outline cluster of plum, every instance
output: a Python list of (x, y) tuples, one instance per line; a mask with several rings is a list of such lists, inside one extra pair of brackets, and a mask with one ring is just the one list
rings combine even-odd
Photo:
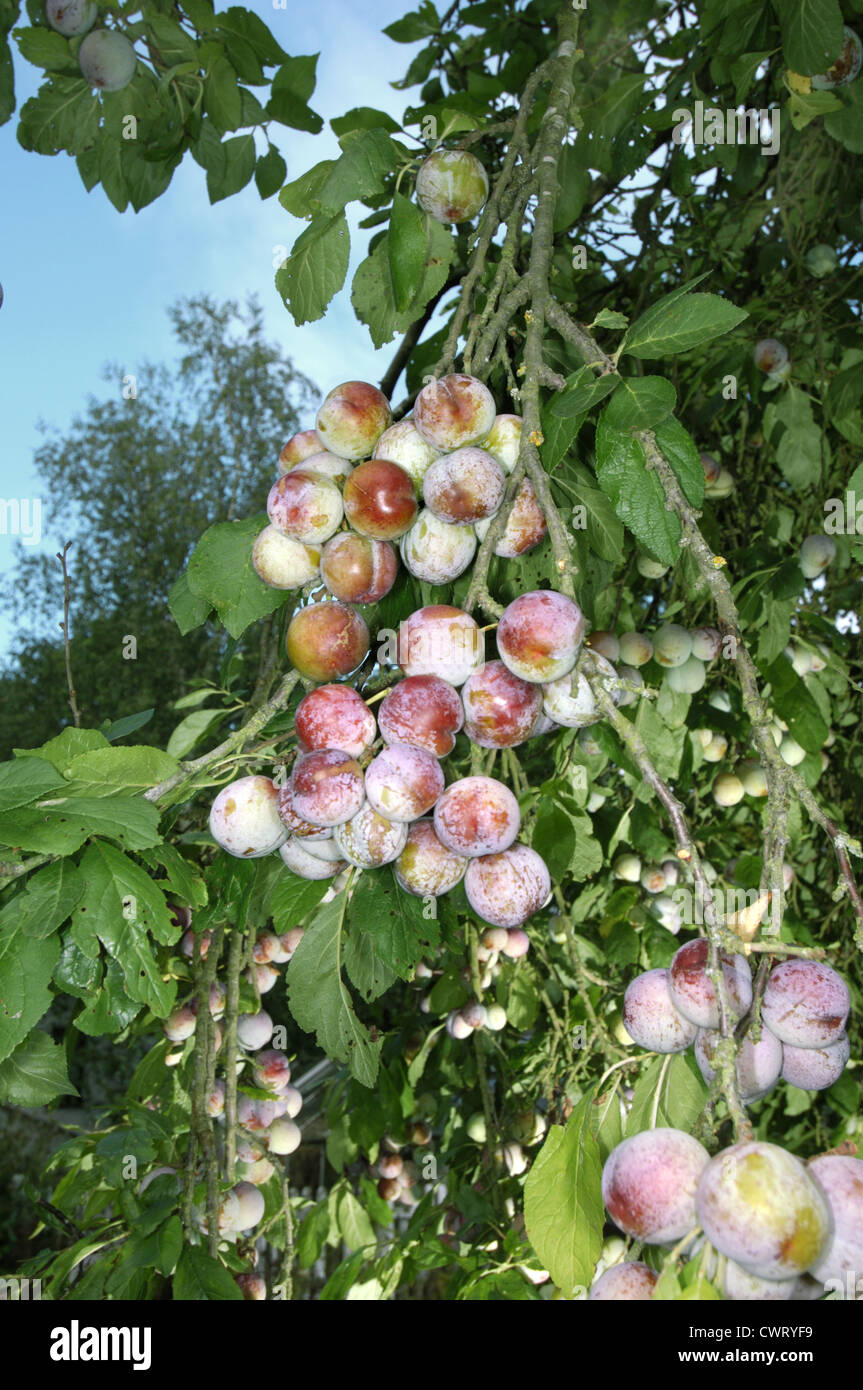
[[(792, 957), (772, 966), (760, 1002), (760, 1032), (756, 1038), (748, 1029), (739, 1041), (735, 1066), (741, 1098), (747, 1104), (764, 1098), (782, 1078), (792, 1086), (809, 1091), (826, 1089), (839, 1079), (849, 1058), (850, 1047), (845, 1028), (851, 999), (846, 983), (833, 968), (819, 961)], [(679, 947), (668, 968), (649, 969), (635, 977), (624, 993), (623, 1026), (634, 1043), (658, 1053), (681, 1053), (692, 1043), (700, 1071), (707, 1082), (713, 1081), (720, 1022), (719, 1005), (709, 971), (709, 944), (705, 938), (696, 938)], [(744, 955), (722, 953), (719, 958), (729, 1005), (735, 1023), (749, 1016), (754, 1002), (750, 967)]]
[(371, 1167), (372, 1176), (377, 1179), (378, 1195), (391, 1204), (398, 1202), (407, 1207), (414, 1207), (419, 1199), (417, 1191), (421, 1176), (415, 1151), (431, 1144), (432, 1132), (425, 1120), (413, 1119), (406, 1122), (404, 1133), (397, 1137), (390, 1133), (384, 1136), (377, 1160)]
[(78, 50), (77, 57), (82, 76), (94, 88), (101, 91), (116, 91), (128, 86), (135, 73), (137, 59), (132, 43), (123, 33), (114, 29), (100, 29), (90, 33), (100, 10), (94, 0), (47, 0), (45, 7), (46, 18), (51, 28), (65, 37), (74, 38), (86, 35)]
[[(764, 1301), (806, 1298), (829, 1280), (844, 1281), (863, 1267), (863, 1160), (839, 1154), (824, 1154), (806, 1164), (780, 1147), (762, 1140), (737, 1143), (712, 1157), (694, 1137), (680, 1130), (656, 1127), (621, 1141), (608, 1156), (602, 1174), (602, 1199), (613, 1222), (628, 1236), (646, 1245), (675, 1246), (703, 1256), (703, 1272), (729, 1300)], [(595, 1282), (588, 1297), (593, 1300), (645, 1300), (651, 1298), (658, 1279), (657, 1271), (641, 1261), (627, 1261), (608, 1268)], [(696, 1236), (700, 1226), (705, 1240)]]
[[(429, 382), (418, 394), (412, 415), (393, 424), (389, 402), (376, 386), (360, 381), (345, 382), (328, 393), (318, 412), (315, 428), (295, 434), (280, 451), (279, 475), (266, 502), (270, 523), (253, 542), (252, 562), (260, 578), (271, 587), (290, 589), (321, 583), (335, 601), (346, 604), (378, 602), (391, 588), (399, 571), (394, 541), (410, 574), (438, 585), (456, 579), (471, 564), (478, 542), (503, 501), (507, 478), (518, 458), (522, 421), (517, 415), (497, 415), (493, 397), (483, 382), (460, 373)], [(543, 540), (548, 527), (530, 482), (522, 482), (495, 553), (512, 559)], [(327, 678), (303, 667), (306, 625), (335, 619), (303, 618), (288, 644), (293, 663), (313, 680)], [(363, 628), (347, 623), (342, 620), (355, 639), (345, 647), (358, 665), (366, 653), (358, 639)], [(328, 675), (348, 674), (352, 667)]]

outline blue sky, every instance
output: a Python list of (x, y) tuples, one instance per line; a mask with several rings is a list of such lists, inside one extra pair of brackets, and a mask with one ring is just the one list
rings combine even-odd
[[(142, 212), (118, 214), (99, 187), (86, 193), (73, 160), (65, 155), (49, 158), (22, 150), (15, 136), (17, 115), (0, 130), (0, 166), (3, 170), (4, 213), (0, 247), (0, 277), (5, 297), (0, 313), (0, 366), (2, 435), (0, 439), (0, 499), (40, 497), (40, 480), (32, 464), (41, 419), (64, 430), (90, 397), (106, 398), (112, 388), (100, 377), (104, 363), (116, 361), (131, 373), (142, 360), (169, 360), (175, 353), (165, 309), (179, 297), (206, 292), (221, 300), (256, 293), (264, 308), (268, 333), (324, 391), (344, 378), (379, 378), (397, 344), (375, 352), (366, 328), (355, 320), (346, 289), (321, 321), (297, 329), (274, 289), (273, 255), (276, 245), (290, 245), (302, 226), (272, 198), (262, 203), (254, 186), (211, 207), (203, 173), (188, 154), (165, 194)], [(379, 31), (411, 8), (406, 0), (324, 0), (277, 10), (263, 0), (244, 0), (267, 23), (285, 51), (293, 55), (319, 52), (317, 89), (310, 103), (326, 120), (358, 105), (374, 106), (398, 117), (416, 92), (394, 91), (389, 82), (402, 76), (417, 45), (397, 45)], [(316, 137), (278, 126), (278, 141), (292, 179), (316, 162), (339, 152), (329, 125)], [(39, 72), (16, 57), (18, 107), (39, 86)], [(11, 566), (13, 539), (0, 533), (0, 573)], [(8, 651), (14, 628), (0, 616), (0, 659)], [(369, 232), (353, 236), (353, 264), (363, 257)], [(44, 534), (38, 550), (56, 554), (58, 538)]]

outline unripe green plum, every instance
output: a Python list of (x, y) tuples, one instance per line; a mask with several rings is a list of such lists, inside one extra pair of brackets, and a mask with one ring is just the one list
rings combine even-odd
[(666, 929), (674, 935), (678, 935), (683, 923), (683, 913), (680, 904), (671, 897), (665, 894), (658, 894), (650, 904), (650, 909)]
[(849, 1273), (858, 1279), (863, 1268), (863, 1160), (851, 1156), (827, 1154), (814, 1158), (808, 1165), (808, 1173), (814, 1178), (825, 1195), (833, 1220), (833, 1234), (812, 1270), (814, 1277), (823, 1283), (830, 1279), (837, 1279), (843, 1282)]
[(440, 455), (439, 451), (427, 442), (419, 432), (412, 418), (405, 418), (390, 426), (376, 443), (374, 457), (398, 464), (411, 478), (417, 491), (421, 490), (423, 478), (429, 467)]
[(743, 798), (745, 791), (743, 784), (736, 775), (729, 773), (721, 773), (715, 779), (712, 786), (712, 795), (717, 804), (724, 807), (730, 807), (739, 803)]
[(654, 657), (658, 664), (666, 668), (682, 667), (690, 658), (692, 651), (692, 638), (689, 632), (678, 624), (670, 623), (659, 628), (653, 639)]
[(843, 1035), (850, 1008), (850, 994), (845, 981), (832, 967), (820, 961), (790, 958), (774, 966), (768, 977), (762, 1002), (762, 1020), (781, 1041), (794, 1047), (819, 1048), (837, 1043)]
[(269, 525), (256, 536), (252, 551), (252, 564), (260, 579), (271, 587), (284, 590), (299, 588), (312, 580), (319, 573), (320, 551), (282, 533), (274, 525)]
[(294, 1119), (298, 1116), (302, 1109), (303, 1103), (302, 1095), (298, 1089), (292, 1085), (288, 1085), (281, 1090), (280, 1097), (285, 1105), (285, 1113), (289, 1119)]
[(522, 434), (522, 416), (503, 413), (496, 416), (490, 432), (482, 442), (482, 447), (493, 456), (507, 474), (511, 474), (518, 460)]
[(835, 63), (825, 73), (815, 75), (810, 79), (814, 90), (828, 90), (847, 85), (856, 79), (863, 63), (863, 45), (855, 31), (845, 24), (842, 50)]
[(666, 1054), (684, 1051), (695, 1039), (697, 1027), (676, 1009), (671, 998), (667, 968), (655, 968), (642, 973), (635, 977), (625, 992), (622, 1016), (623, 1026), (630, 1039), (647, 1050)]
[[(561, 679), (573, 669), (582, 643), (584, 632), (584, 619), (580, 608), (574, 601), (555, 591), (539, 590), (522, 594), (506, 607), (498, 624), (497, 641), (500, 657), (514, 674), (529, 682), (546, 683)], [(557, 718), (552, 711), (547, 710), (551, 718)]]
[(622, 634), (619, 640), (620, 658), (625, 664), (638, 669), (653, 658), (653, 644), (650, 638), (640, 632), (630, 632)]
[(592, 1285), (588, 1295), (588, 1301), (650, 1301), (659, 1274), (640, 1261), (627, 1261), (607, 1269)]
[(805, 538), (801, 546), (799, 563), (804, 576), (809, 579), (813, 579), (822, 573), (833, 562), (836, 552), (836, 544), (832, 536), (825, 534), (813, 534)]
[(704, 663), (695, 656), (691, 656), (681, 665), (675, 666), (668, 670), (665, 679), (668, 685), (675, 693), (694, 695), (703, 688), (706, 680), (706, 669)]
[[(675, 1008), (686, 1018), (700, 1028), (717, 1029), (720, 1023), (719, 1007), (715, 988), (709, 974), (709, 944), (706, 938), (697, 938), (682, 945), (672, 959), (669, 969), (669, 989)], [(751, 970), (744, 955), (719, 952), (719, 959), (731, 1016), (735, 1019), (740, 1018), (746, 1013), (752, 1002)]]
[(46, 18), (52, 29), (67, 37), (77, 37), (87, 33), (95, 22), (98, 12), (98, 6), (91, 0), (46, 0), (45, 11)]
[(664, 892), (667, 885), (664, 871), (661, 866), (649, 865), (644, 868), (640, 877), (641, 886), (649, 893), (656, 894)]
[(88, 34), (83, 40), (78, 51), (78, 62), (83, 78), (93, 88), (109, 92), (121, 90), (131, 82), (135, 74), (137, 59), (132, 44), (125, 35), (116, 30), (100, 29)]
[(699, 1180), (696, 1204), (699, 1221), (710, 1243), (748, 1272), (767, 1279), (786, 1279), (806, 1272), (821, 1259), (831, 1235), (832, 1223), (826, 1198), (801, 1161), (778, 1146), (760, 1140), (737, 1144), (717, 1154), (708, 1164)]
[(768, 793), (768, 786), (766, 774), (763, 767), (755, 759), (746, 759), (737, 765), (736, 772), (742, 783), (747, 795), (760, 798), (765, 797)]
[(637, 556), (636, 564), (638, 572), (642, 577), (650, 579), (658, 579), (663, 577), (668, 571), (669, 567), (655, 560), (646, 554), (639, 552)]
[(494, 1032), (503, 1030), (507, 1024), (507, 1016), (504, 1007), (497, 1003), (487, 1005), (485, 1025), (486, 1029)]
[(301, 469), (296, 469), (280, 476), (268, 494), (267, 509), (271, 524), (280, 532), (312, 547), (319, 547), (339, 529), (343, 515), (342, 496), (336, 484), (329, 478)]
[[(464, 712), (459, 695), (451, 685), (435, 676), (414, 676), (405, 678), (388, 692), (381, 704), (378, 716), (380, 732), (387, 744), (409, 744), (423, 749), (441, 759), (451, 753), (455, 745), (455, 737), (464, 723)], [(477, 674), (465, 686), (466, 691)]]
[[(320, 857), (311, 853), (308, 846), (310, 842), (306, 842), (292, 835), (279, 849), (279, 855), (288, 869), (299, 877), (309, 880), (323, 880), (333, 878), (346, 866), (340, 856), (333, 860)], [(321, 843), (328, 844), (332, 842), (326, 841)]]
[(753, 354), (755, 364), (758, 369), (771, 375), (786, 368), (789, 363), (789, 354), (786, 346), (776, 339), (768, 338), (757, 342)]
[(398, 822), (410, 822), (428, 813), (433, 807), (444, 789), (444, 776), (437, 758), (423, 748), (405, 744), (393, 744), (383, 749), (367, 767), (365, 775), (365, 793), (369, 803), (379, 815)]
[(487, 172), (481, 162), (469, 151), (457, 149), (437, 149), (425, 160), (417, 173), (416, 184), (417, 201), (424, 211), (443, 224), (455, 224), (475, 218), (487, 200), (489, 187)]
[(466, 895), (472, 909), (484, 921), (503, 927), (517, 927), (544, 906), (552, 890), (548, 868), (539, 854), (528, 846), (517, 844), (500, 853), (472, 858), (466, 870), (464, 882)]
[[(741, 1098), (744, 1103), (760, 1100), (770, 1092), (778, 1082), (783, 1064), (783, 1047), (768, 1029), (764, 1028), (760, 1039), (756, 1042), (748, 1034), (740, 1043), (736, 1056), (736, 1074)], [(717, 1071), (714, 1065), (720, 1035), (712, 1029), (700, 1029), (695, 1040), (694, 1054), (704, 1080), (710, 1085)]]
[(487, 1136), (486, 1122), (482, 1112), (476, 1112), (468, 1121), (465, 1128), (468, 1135), (475, 1143), (482, 1144), (486, 1142)]
[(327, 601), (308, 605), (295, 614), (288, 627), (286, 643), (288, 657), (293, 667), (308, 679), (319, 683), (331, 681), (334, 677), (350, 675), (365, 659), (370, 649), (369, 630), (363, 618), (353, 609), (338, 601)]
[(275, 1119), (267, 1131), (268, 1148), (271, 1153), (282, 1155), (288, 1155), (294, 1152), (299, 1148), (302, 1141), (302, 1133), (294, 1121), (285, 1115)]
[(612, 691), (615, 704), (622, 708), (635, 703), (639, 697), (637, 691), (643, 690), (645, 684), (640, 670), (622, 663), (617, 666), (617, 676), (620, 682), (625, 682), (636, 689), (627, 689), (619, 686)]
[(705, 761), (712, 763), (719, 763), (725, 758), (728, 747), (727, 737), (722, 733), (709, 730), (698, 730), (700, 736), (706, 733), (711, 736), (705, 743), (702, 737), (702, 754)]
[[(548, 529), (546, 519), (531, 482), (525, 477), (521, 483), (513, 505), (508, 515), (503, 532), (495, 546), (494, 553), (503, 558), (513, 559), (531, 550), (545, 538)], [(476, 533), (480, 540), (484, 539), (491, 523), (489, 519), (476, 522)]]
[(301, 755), (295, 762), (290, 781), (290, 794), (293, 807), (297, 814), (313, 824), (330, 827), (342, 824), (357, 814), (363, 804), (365, 797), (363, 773), (359, 763), (341, 750), (332, 748)]
[(529, 1109), (519, 1113), (515, 1118), (512, 1125), (512, 1134), (515, 1139), (524, 1145), (531, 1147), (540, 1142), (546, 1133), (548, 1125), (545, 1116), (539, 1111)]
[[(560, 726), (582, 729), (602, 719), (602, 712), (597, 704), (587, 676), (577, 667), (576, 670), (559, 679), (543, 683), (543, 711)], [(611, 693), (615, 705), (620, 703), (621, 690), (616, 686), (617, 672), (605, 658), (596, 654), (592, 658), (595, 672), (602, 677), (605, 689)]]
[(457, 780), (444, 790), (436, 804), (434, 814), (434, 830), (443, 844), (457, 854), (470, 858), (496, 854), (512, 846), (520, 827), (520, 813), (517, 799), (507, 786), (495, 779), (478, 775)]
[(303, 753), (334, 748), (343, 749), (350, 757), (359, 758), (374, 742), (376, 731), (375, 716), (356, 691), (345, 685), (328, 684), (320, 686), (303, 697), (296, 710), (295, 725), (299, 747)]
[(457, 525), (441, 520), (429, 508), (423, 508), (411, 528), (402, 537), (399, 543), (400, 553), (405, 567), (411, 575), (432, 584), (448, 583), (464, 572), (472, 562), (477, 546), (477, 534), (472, 525)]
[(639, 882), (641, 874), (641, 860), (637, 855), (630, 853), (624, 853), (617, 857), (612, 866), (614, 875), (623, 881), (633, 883)]
[(715, 483), (719, 476), (721, 470), (721, 466), (719, 462), (714, 456), (701, 450), (700, 457), (706, 484), (710, 484)]
[(779, 751), (781, 759), (788, 765), (794, 767), (799, 765), (806, 757), (806, 752), (792, 736), (787, 733), (779, 742)]
[(525, 742), (531, 735), (543, 705), (542, 688), (515, 675), (500, 661), (492, 661), (485, 664), (470, 676), (462, 689), (466, 733), (472, 741), (482, 747), (491, 748), (511, 747)]
[(379, 814), (368, 802), (349, 822), (335, 828), (334, 838), (344, 859), (349, 863), (361, 867), (379, 867), (384, 864), (394, 862), (403, 850), (409, 834), (407, 823), (390, 820)]
[(689, 1134), (673, 1128), (653, 1128), (636, 1134), (624, 1140), (611, 1151), (602, 1172), (602, 1197), (611, 1220), (628, 1235), (647, 1244), (673, 1244), (696, 1226), (696, 1189), (710, 1161), (706, 1149)]
[(457, 688), (483, 663), (484, 647), (483, 637), (474, 619), (462, 610), (448, 605), (431, 605), (414, 612), (400, 625), (398, 639), (398, 661), (406, 676), (435, 675)]
[(439, 896), (450, 891), (464, 876), (468, 860), (446, 847), (436, 836), (432, 819), (421, 819), (410, 825), (404, 847), (395, 862), (395, 877), (400, 886), (406, 891), (416, 896)]
[(496, 416), (494, 399), (486, 386), (476, 378), (463, 374), (455, 373), (427, 383), (418, 394), (414, 407), (414, 423), (421, 436), (438, 451), (447, 452), (478, 444), (491, 432)]
[(285, 842), (288, 833), (279, 816), (278, 803), (278, 792), (272, 780), (266, 777), (255, 775), (238, 779), (221, 790), (212, 805), (209, 820), (210, 834), (219, 846), (234, 857), (258, 858), (274, 852)]
[(357, 465), (346, 482), (344, 488), (344, 509), (346, 518), (356, 532), (371, 539), (388, 541), (399, 538), (413, 526), (418, 513), (418, 505), (413, 480), (399, 465), (386, 460), (373, 458)]
[(255, 1014), (240, 1014), (237, 1021), (237, 1037), (241, 1044), (250, 1050), (257, 1050), (266, 1046), (272, 1038), (274, 1025), (271, 1017), (266, 1011), (262, 1010)]
[(284, 473), (311, 456), (321, 452), (324, 447), (320, 437), (315, 429), (308, 429), (294, 434), (285, 444), (280, 451), (278, 462), (278, 473)]
[(620, 658), (620, 642), (613, 632), (607, 630), (595, 629), (585, 640), (585, 646), (605, 658), (609, 663), (616, 663)]
[(376, 603), (390, 591), (397, 577), (398, 561), (393, 547), (386, 541), (375, 540), (350, 532), (340, 532), (325, 543), (320, 555), (320, 573), (326, 587), (335, 598), (352, 603)]
[(828, 244), (819, 243), (809, 249), (805, 258), (806, 267), (815, 278), (822, 278), (834, 272), (839, 262), (834, 248)]
[(349, 381), (334, 388), (327, 394), (318, 412), (316, 423), (317, 434), (327, 450), (351, 461), (369, 458), (373, 454), (375, 443), (393, 421), (389, 403), (381, 391), (373, 385), (362, 381)]
[(709, 703), (711, 707), (723, 712), (730, 713), (732, 709), (731, 699), (726, 691), (722, 690), (717, 690), (712, 693), (709, 698)]
[(817, 1091), (826, 1089), (834, 1084), (842, 1074), (850, 1056), (850, 1042), (844, 1033), (835, 1043), (819, 1048), (802, 1048), (785, 1044), (783, 1048), (782, 1077), (789, 1084), (804, 1090)]
[(712, 500), (723, 500), (732, 494), (736, 487), (736, 479), (729, 469), (722, 468), (715, 482), (705, 486), (705, 496)]

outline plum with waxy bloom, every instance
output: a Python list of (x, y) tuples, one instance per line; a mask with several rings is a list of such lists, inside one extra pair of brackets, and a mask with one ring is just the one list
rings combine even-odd
[(574, 667), (584, 635), (584, 620), (580, 609), (574, 601), (555, 591), (538, 590), (523, 594), (508, 605), (500, 619), (497, 631), (498, 650), (502, 660), (515, 674), (525, 680), (540, 683), (550, 682), (565, 676)]
[(462, 727), (464, 716), (461, 700), (456, 690), (446, 682), (435, 676), (415, 676), (406, 678), (388, 692), (379, 708), (378, 719), (381, 734), (388, 744), (408, 744), (424, 749), (438, 758), (446, 757), (455, 746), (455, 736)]

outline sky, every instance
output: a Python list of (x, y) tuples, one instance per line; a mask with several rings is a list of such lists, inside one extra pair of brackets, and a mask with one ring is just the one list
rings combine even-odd
[[(180, 297), (206, 293), (220, 300), (257, 294), (264, 309), (267, 333), (324, 392), (343, 379), (379, 379), (397, 345), (375, 351), (365, 326), (356, 321), (348, 298), (353, 268), (363, 257), (370, 232), (352, 234), (352, 262), (344, 289), (322, 320), (297, 329), (274, 288), (274, 247), (289, 247), (304, 225), (281, 208), (276, 196), (262, 203), (254, 186), (210, 206), (203, 171), (187, 153), (167, 192), (139, 213), (117, 213), (98, 185), (87, 194), (70, 156), (47, 157), (23, 150), (16, 139), (17, 113), (0, 131), (4, 210), (0, 235), (0, 280), (5, 294), (0, 314), (0, 500), (40, 498), (40, 479), (33, 465), (34, 449), (44, 441), (37, 428), (40, 419), (64, 431), (91, 396), (106, 400), (112, 388), (101, 377), (103, 365), (118, 361), (131, 374), (142, 361), (170, 361), (176, 354), (165, 309)], [(411, 8), (405, 0), (319, 0), (313, 5), (290, 0), (288, 9), (276, 9), (266, 0), (244, 0), (268, 25), (283, 49), (293, 56), (319, 52), (317, 88), (309, 103), (326, 121), (358, 105), (374, 106), (399, 118), (414, 93), (393, 90), (389, 82), (402, 76), (419, 45), (398, 45), (379, 31)], [(327, 123), (317, 137), (278, 125), (276, 138), (292, 180), (320, 160), (340, 153)], [(18, 106), (38, 88), (41, 73), (15, 54)], [(0, 532), (0, 579), (13, 563), (14, 538)], [(0, 614), (0, 665), (11, 648), (14, 626)], [(45, 534), (33, 551), (53, 556), (61, 538)], [(355, 208), (351, 230), (362, 213)]]

